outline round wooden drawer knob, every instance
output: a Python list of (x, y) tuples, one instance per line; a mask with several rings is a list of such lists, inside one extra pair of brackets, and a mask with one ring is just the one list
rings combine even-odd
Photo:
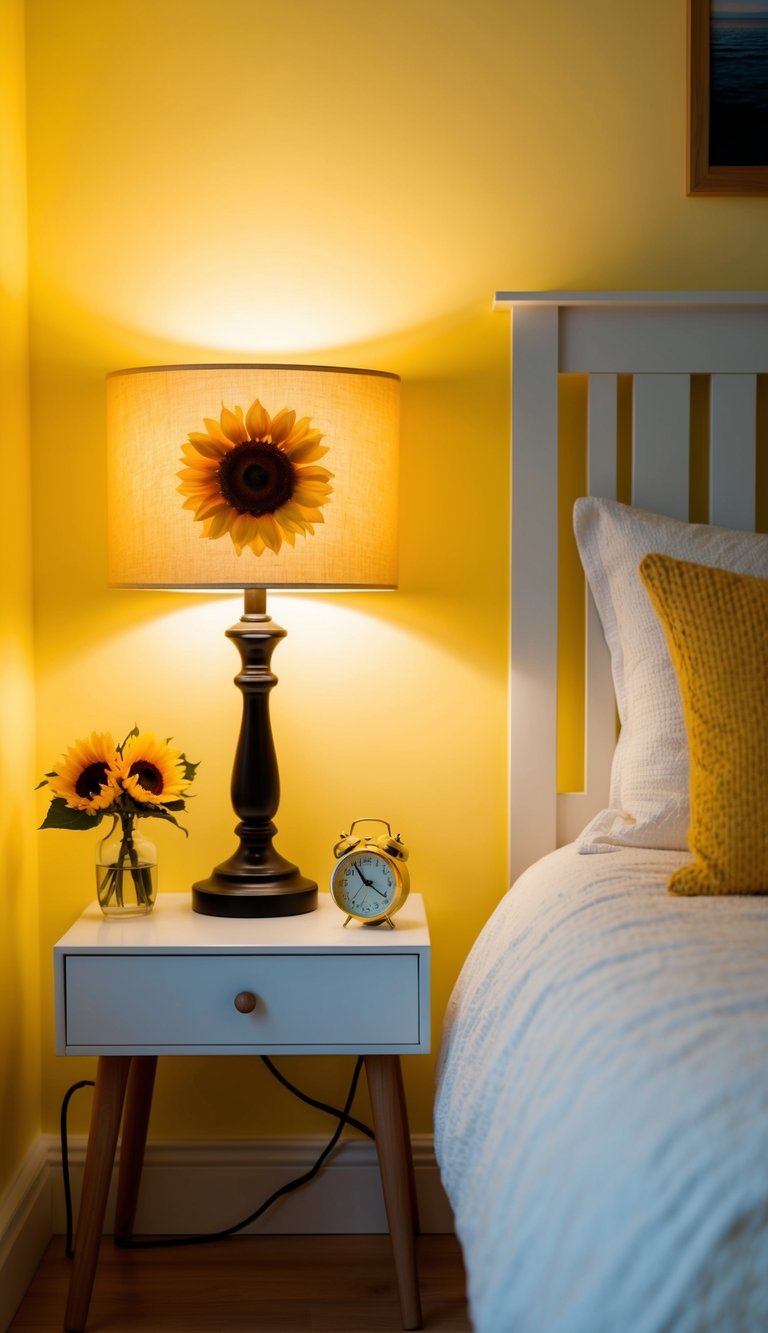
[(247, 1014), (253, 1012), (257, 1003), (257, 999), (256, 995), (249, 991), (242, 991), (236, 995), (234, 1002), (234, 1006), (240, 1013)]

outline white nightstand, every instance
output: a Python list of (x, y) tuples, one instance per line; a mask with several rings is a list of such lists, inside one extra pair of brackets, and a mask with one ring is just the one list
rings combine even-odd
[(420, 1328), (421, 1316), (414, 1242), (416, 1207), (411, 1150), (399, 1055), (430, 1050), (429, 938), (422, 898), (413, 893), (396, 919), (396, 929), (347, 926), (327, 894), (321, 894), (317, 911), (299, 916), (261, 920), (214, 918), (193, 913), (188, 895), (161, 895), (151, 916), (122, 922), (104, 919), (96, 904), (88, 908), (54, 948), (57, 1053), (99, 1056), (65, 1324), (67, 1331), (85, 1328), (120, 1123), (124, 1119), (114, 1233), (123, 1237), (132, 1233), (158, 1056), (180, 1054), (364, 1054), (404, 1329)]

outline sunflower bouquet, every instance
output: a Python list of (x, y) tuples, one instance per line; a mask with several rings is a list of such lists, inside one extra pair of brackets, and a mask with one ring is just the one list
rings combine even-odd
[(89, 738), (79, 740), (63, 754), (57, 769), (45, 775), (38, 788), (48, 785), (53, 796), (41, 828), (84, 830), (95, 828), (108, 816), (113, 821), (97, 859), (97, 891), (102, 910), (126, 908), (125, 892), (129, 888), (134, 909), (140, 912), (150, 911), (155, 898), (154, 863), (142, 853), (141, 839), (135, 827), (136, 820), (152, 817), (169, 821), (186, 832), (175, 817), (184, 808), (188, 790), (198, 765), (189, 762), (184, 754), (171, 748), (169, 743), (134, 727), (120, 744), (115, 744), (111, 734), (93, 732)]

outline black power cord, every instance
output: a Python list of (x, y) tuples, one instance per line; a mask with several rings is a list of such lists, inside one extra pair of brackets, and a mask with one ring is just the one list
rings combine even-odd
[[(115, 1243), (119, 1248), (135, 1249), (166, 1248), (206, 1243), (225, 1239), (243, 1230), (257, 1220), (280, 1198), (302, 1187), (316, 1176), (337, 1144), (345, 1126), (349, 1125), (372, 1139), (376, 1137), (370, 1127), (350, 1115), (363, 1065), (363, 1056), (357, 1058), (344, 1107), (340, 1110), (301, 1091), (282, 1074), (268, 1057), (260, 1056), (263, 1062), (271, 1074), (288, 1090), (305, 1103), (334, 1117), (338, 1122), (331, 1137), (313, 1164), (307, 1171), (283, 1184), (246, 1218), (226, 1228), (215, 1232), (154, 1238), (115, 1238)], [(66, 1258), (72, 1258), (72, 1208), (67, 1133), (67, 1112), (72, 1095), (81, 1088), (94, 1085), (93, 1080), (82, 1080), (70, 1086), (62, 1102), (60, 1121), (62, 1167), (66, 1215)]]
[(81, 1080), (70, 1087), (63, 1098), (60, 1115), (60, 1134), (62, 1169), (66, 1218), (66, 1240), (65, 1253), (67, 1258), (72, 1258), (72, 1242), (73, 1224), (71, 1186), (70, 1178), (67, 1127), (67, 1117), (69, 1105), (72, 1095), (81, 1088), (95, 1085), (93, 1080)]
[[(342, 1114), (337, 1108), (313, 1098), (296, 1087), (274, 1064), (269, 1057), (262, 1055), (261, 1060), (275, 1079), (294, 1095), (307, 1104), (337, 1118)], [(346, 1116), (345, 1123), (372, 1139), (375, 1139), (374, 1131), (364, 1123), (350, 1116)]]

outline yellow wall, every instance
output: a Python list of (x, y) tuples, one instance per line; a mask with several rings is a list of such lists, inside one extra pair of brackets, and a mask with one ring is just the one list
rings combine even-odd
[(6, 502), (0, 533), (0, 920), (0, 1191), (1, 1195), (40, 1128), (40, 1065), (39, 992), (34, 777), (34, 716), (29, 465), (26, 192), (24, 87), (24, 17), (22, 0), (0, 0), (0, 313), (0, 401), (2, 405), (2, 457)]
[[(278, 847), (324, 881), (335, 834), (357, 815), (380, 810), (412, 845), (412, 880), (427, 898), (433, 935), (435, 1030), (468, 945), (505, 888), (508, 374), (506, 317), (489, 309), (496, 287), (768, 287), (764, 201), (685, 198), (685, 0), (552, 0), (546, 5), (492, 0), (113, 0), (28, 0), (29, 192), (34, 498), (38, 652), (39, 766), (45, 770), (72, 739), (94, 728), (127, 729), (135, 722), (171, 735), (201, 764), (188, 841), (161, 827), (162, 887), (181, 890), (230, 849), (228, 782), (238, 714), (234, 652), (222, 635), (237, 609), (223, 601), (110, 591), (105, 585), (103, 380), (110, 368), (170, 360), (312, 358), (396, 370), (403, 376), (401, 591), (386, 596), (272, 599), (290, 637), (279, 649), (273, 711), (283, 785)], [(271, 1089), (254, 1062), (205, 1060), (178, 1059), (161, 1072), (154, 1132), (163, 1135), (314, 1132), (318, 1120)], [(92, 895), (93, 835), (46, 832), (39, 836), (43, 975), (47, 982), (51, 944)], [(63, 1088), (91, 1065), (54, 1059), (47, 983), (43, 992), (44, 1117), (51, 1128)], [(415, 1130), (430, 1128), (433, 1062), (414, 1058), (406, 1069)], [(300, 1075), (322, 1094), (339, 1096), (346, 1065), (332, 1061)]]

